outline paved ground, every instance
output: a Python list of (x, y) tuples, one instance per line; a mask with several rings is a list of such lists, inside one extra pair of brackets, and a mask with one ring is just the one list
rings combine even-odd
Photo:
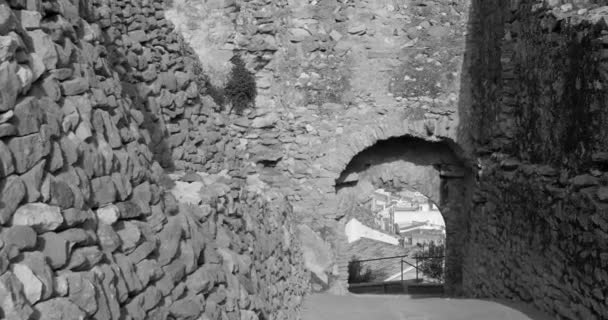
[(448, 320), (547, 320), (551, 318), (526, 306), (494, 302), (490, 301), (466, 299), (432, 298), (422, 298), (400, 295), (354, 295), (340, 296), (320, 294), (308, 296), (305, 300), (303, 320)]

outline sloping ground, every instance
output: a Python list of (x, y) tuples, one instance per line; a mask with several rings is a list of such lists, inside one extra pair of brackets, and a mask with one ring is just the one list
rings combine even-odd
[(457, 299), (427, 298), (417, 299), (405, 296), (394, 296), (386, 295), (382, 296), (350, 295), (346, 296), (322, 295), (313, 295), (306, 298), (304, 304), (303, 320), (367, 320), (371, 319), (394, 320), (490, 320), (547, 320), (551, 318), (523, 304), (500, 303), (496, 302), (470, 299)]
[[(356, 257), (355, 260), (360, 260), (407, 255), (410, 251), (410, 249), (364, 238), (348, 245), (347, 250), (349, 258)], [(400, 259), (389, 259), (385, 260), (373, 261), (361, 263), (363, 267), (372, 270), (374, 277), (374, 281), (382, 281), (390, 276), (400, 272), (401, 268)]]

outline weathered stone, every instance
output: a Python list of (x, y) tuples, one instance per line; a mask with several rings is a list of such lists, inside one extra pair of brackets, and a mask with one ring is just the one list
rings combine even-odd
[(48, 232), (43, 234), (39, 237), (41, 245), (41, 251), (45, 256), (50, 264), (51, 268), (55, 270), (63, 267), (67, 263), (69, 256), (69, 244), (67, 240), (63, 237), (53, 232)]
[(66, 278), (68, 285), (68, 292), (69, 294), (68, 299), (89, 315), (94, 314), (98, 308), (95, 288), (90, 279), (91, 275), (84, 273), (66, 273), (62, 276)]
[(151, 281), (155, 281), (161, 279), (164, 275), (163, 271), (156, 261), (147, 259), (137, 262), (137, 275), (141, 282), (143, 286), (147, 286)]
[(255, 118), (251, 123), (252, 128), (269, 128), (274, 127), (275, 123), (279, 121), (279, 117), (277, 113), (272, 112), (262, 117)]
[(597, 153), (593, 153), (591, 157), (592, 157), (592, 161), (599, 163), (608, 163), (608, 152), (595, 152)]
[(153, 308), (158, 305), (158, 303), (163, 299), (161, 291), (157, 289), (158, 288), (151, 286), (153, 287), (148, 287), (143, 294), (143, 302), (142, 306), (145, 311), (147, 311)]
[(200, 190), (205, 185), (201, 182), (196, 182), (188, 183), (180, 181), (175, 181), (175, 186), (171, 190), (171, 192), (175, 198), (181, 202), (197, 205), (201, 202)]
[(59, 207), (49, 205), (42, 203), (29, 203), (18, 208), (13, 216), (12, 221), (12, 225), (23, 225), (32, 227), (38, 232), (52, 231), (58, 228), (63, 222), (63, 218)]
[(593, 176), (588, 174), (583, 174), (585, 175), (579, 175), (571, 179), (571, 183), (576, 187), (580, 188), (597, 185), (599, 183), (598, 178), (594, 177)]
[(133, 41), (136, 42), (142, 42), (147, 41), (147, 36), (144, 30), (136, 30), (128, 33), (129, 38)]
[(608, 187), (600, 187), (597, 192), (597, 195), (600, 201), (603, 202), (608, 202)]
[(118, 220), (120, 216), (120, 212), (118, 207), (112, 204), (111, 204), (104, 206), (96, 210), (96, 214), (98, 221), (99, 221), (108, 225), (112, 225), (113, 224)]
[(88, 91), (89, 89), (89, 83), (86, 79), (82, 78), (77, 78), (63, 81), (60, 85), (62, 90), (63, 95), (68, 96), (72, 96), (79, 95)]
[(1, 124), (0, 125), (0, 138), (2, 137), (6, 137), (16, 135), (17, 133), (17, 131), (13, 124), (7, 123), (3, 123)]
[(133, 195), (131, 201), (138, 205), (141, 210), (143, 214), (147, 214), (151, 213), (150, 204), (152, 196), (150, 188), (150, 184), (148, 182), (144, 182), (133, 189)]
[(121, 221), (117, 224), (116, 229), (117, 233), (120, 238), (121, 242), (121, 250), (124, 254), (128, 254), (132, 252), (138, 244), (141, 237), (141, 233), (138, 227), (134, 224), (130, 222), (126, 221)]
[(58, 296), (63, 297), (67, 296), (69, 292), (69, 285), (65, 276), (61, 275), (55, 277), (54, 284), (55, 282), (55, 292)]
[(146, 313), (143, 307), (143, 296), (136, 296), (127, 304), (125, 308), (131, 319), (138, 320), (144, 320), (146, 316)]
[(68, 241), (70, 247), (86, 246), (95, 245), (98, 243), (98, 239), (95, 233), (96, 224), (90, 222), (83, 226), (84, 229), (74, 228), (68, 229), (59, 233), (59, 235)]
[(86, 316), (86, 313), (80, 309), (77, 305), (73, 303), (67, 298), (60, 297), (41, 302), (35, 305), (35, 309), (41, 314), (44, 315), (44, 320), (84, 320)]
[(4, 180), (0, 186), (0, 224), (6, 225), (10, 220), (11, 222), (13, 214), (24, 198), (26, 194), (26, 189), (24, 184), (21, 179), (17, 176), (10, 176)]
[(10, 110), (3, 113), (0, 113), (0, 124), (8, 122), (14, 115), (14, 114), (13, 110)]
[(118, 148), (122, 146), (122, 141), (120, 137), (119, 132), (116, 126), (112, 120), (109, 114), (110, 113), (105, 112), (102, 114), (105, 130), (105, 132), (106, 138), (112, 148)]
[(127, 256), (118, 253), (114, 255), (114, 256), (119, 266), (127, 286), (127, 288), (130, 293), (136, 292), (140, 292), (143, 287), (140, 280), (136, 273), (135, 268), (133, 264)]
[(174, 287), (176, 283), (183, 280), (185, 276), (185, 265), (179, 260), (175, 260), (168, 265), (161, 267), (165, 275), (161, 280), (161, 283), (169, 288), (170, 287)]
[[(59, 83), (56, 79), (51, 76), (44, 77), (40, 80), (36, 81), (39, 77), (43, 75), (41, 72), (43, 68), (41, 60), (39, 65), (35, 64), (31, 65), (32, 70), (34, 79), (34, 82), (29, 92), (33, 96), (39, 98), (47, 97), (54, 102), (60, 101), (61, 97), (61, 89)], [(64, 132), (68, 132), (65, 129)]]
[(3, 230), (2, 237), (3, 242), (4, 240), (4, 246), (8, 248), (12, 246), (16, 247), (19, 251), (35, 249), (37, 238), (37, 234), (33, 229), (27, 226), (13, 226)]
[(128, 178), (121, 174), (117, 172), (114, 172), (111, 177), (118, 194), (118, 198), (123, 201), (125, 200), (131, 195), (132, 191), (132, 186)]
[(256, 313), (250, 310), (240, 310), (240, 320), (259, 320), (259, 319)]
[(112, 181), (111, 177), (107, 176), (96, 178), (91, 180), (91, 192), (92, 190), (91, 198), (91, 202), (93, 207), (98, 207), (112, 203), (116, 200), (116, 190)]
[(18, 135), (23, 136), (33, 133), (39, 132), (41, 124), (44, 122), (45, 117), (45, 113), (41, 106), (39, 106), (38, 101), (31, 97), (27, 97), (16, 104), (14, 111), (14, 115), (12, 123), (16, 127)]
[(0, 63), (11, 60), (13, 59), (17, 50), (20, 46), (20, 44), (17, 40), (18, 35), (14, 34), (16, 36), (0, 36)]
[(34, 274), (42, 283), (42, 294), (41, 299), (43, 300), (47, 299), (51, 296), (54, 291), (53, 278), (53, 274), (51, 268), (47, 264), (45, 260), (45, 256), (39, 252), (23, 252), (23, 258), (22, 263), (28, 266), (29, 268)]
[(54, 179), (50, 179), (50, 195), (51, 199), (50, 204), (58, 206), (63, 209), (71, 208), (74, 203), (74, 195), (70, 186), (66, 183), (62, 181)]
[(311, 34), (308, 30), (301, 28), (293, 28), (289, 30), (290, 32), (290, 41), (295, 42), (301, 42), (305, 40), (311, 36)]
[(50, 159), (48, 163), (48, 170), (51, 172), (55, 172), (63, 167), (64, 163), (64, 161), (60, 144), (56, 142), (53, 142), (51, 152)]
[(368, 28), (364, 25), (366, 24), (358, 23), (360, 24), (356, 24), (349, 27), (347, 31), (351, 34), (361, 35), (365, 33), (367, 29)]
[(66, 269), (76, 271), (85, 270), (90, 268), (96, 265), (103, 257), (103, 253), (96, 247), (82, 247), (74, 250), (71, 255)]
[(34, 167), (43, 157), (49, 154), (50, 150), (50, 144), (47, 137), (37, 133), (22, 137), (15, 137), (9, 140), (8, 145), (11, 151), (15, 161), (15, 168), (17, 173), (22, 174)]
[(221, 272), (220, 268), (214, 267), (206, 264), (188, 276), (186, 283), (188, 290), (196, 294), (201, 293), (208, 293), (214, 286), (216, 282), (217, 277), (217, 273)]
[(17, 63), (0, 62), (0, 88), (3, 88), (0, 91), (0, 112), (4, 112), (13, 109), (15, 104), (18, 93), (20, 89), (20, 81), (17, 75)]
[(11, 270), (23, 285), (25, 297), (32, 304), (34, 304), (40, 300), (42, 295), (42, 283), (34, 274), (29, 267), (23, 264), (13, 264)]
[(111, 225), (101, 222), (97, 226), (97, 238), (99, 238), (99, 243), (102, 249), (108, 252), (113, 252), (120, 247), (120, 238), (114, 230)]
[(72, 209), (67, 209), (62, 212), (66, 226), (71, 227), (78, 226), (88, 221), (96, 221), (96, 217), (94, 212), (90, 210), (84, 210), (76, 209), (70, 208)]
[(180, 241), (183, 235), (183, 230), (180, 224), (180, 220), (176, 217), (168, 217), (169, 222), (168, 223), (159, 234), (160, 246), (164, 249), (160, 251), (158, 259), (159, 264), (162, 266), (169, 264), (174, 258), (179, 248)]
[(103, 290), (108, 299), (107, 298), (110, 314), (112, 315), (111, 320), (119, 319), (120, 315), (120, 306), (118, 302), (117, 296), (117, 292), (116, 288), (114, 284), (117, 278), (113, 270), (109, 265), (105, 264), (92, 270), (101, 276), (102, 282)]
[(32, 41), (34, 52), (41, 57), (44, 64), (47, 70), (51, 70), (56, 68), (58, 60), (58, 55), (53, 42), (50, 36), (41, 30), (33, 30), (26, 32)]
[(171, 305), (170, 310), (171, 315), (172, 315), (178, 319), (194, 319), (198, 317), (204, 310), (203, 305), (203, 298), (197, 296), (193, 297), (188, 297), (184, 299), (176, 301)]
[(34, 312), (34, 311), (30, 306), (23, 294), (23, 288), (20, 281), (18, 279), (13, 273), (9, 271), (0, 276), (0, 307), (2, 308), (4, 319), (26, 320), (30, 319)]
[(0, 177), (6, 177), (13, 173), (15, 170), (14, 162), (13, 157), (11, 150), (7, 147), (8, 146), (1, 141), (0, 142)]
[(26, 201), (29, 202), (39, 201), (41, 194), (41, 186), (43, 179), (44, 171), (46, 160), (43, 160), (21, 176), (21, 180), (22, 180), (25, 186), (26, 190)]
[[(60, 148), (63, 152), (67, 164), (72, 165), (78, 161), (79, 155), (79, 151), (77, 146), (74, 142), (75, 135), (71, 132), (69, 135), (61, 138), (60, 142)], [(71, 136), (74, 138), (69, 138)]]

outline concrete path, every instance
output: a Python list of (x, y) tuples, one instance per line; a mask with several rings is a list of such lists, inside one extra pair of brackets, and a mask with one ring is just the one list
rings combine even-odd
[(432, 298), (415, 297), (402, 295), (352, 295), (341, 296), (322, 294), (308, 296), (305, 300), (304, 305), (303, 320), (448, 320), (550, 320), (551, 318), (524, 305), (508, 304), (491, 301), (468, 299)]

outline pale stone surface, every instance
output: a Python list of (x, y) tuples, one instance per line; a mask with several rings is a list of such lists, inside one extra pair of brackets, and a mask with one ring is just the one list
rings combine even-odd
[(57, 229), (63, 222), (63, 218), (59, 207), (49, 205), (42, 203), (29, 203), (31, 204), (26, 204), (18, 208), (13, 216), (12, 221), (12, 225), (20, 225), (29, 226), (40, 232), (51, 231)]
[(42, 283), (35, 275), (29, 267), (23, 264), (13, 264), (12, 267), (12, 271), (22, 284), (24, 289), (24, 293), (28, 301), (32, 304), (34, 304), (40, 300), (42, 295)]
[(86, 313), (79, 308), (76, 304), (72, 303), (69, 299), (65, 298), (54, 298), (49, 300), (45, 301), (39, 303), (34, 306), (37, 311), (44, 315), (44, 320), (84, 320), (86, 317)]
[(119, 219), (120, 215), (120, 211), (118, 207), (115, 205), (111, 204), (102, 207), (96, 210), (95, 212), (98, 220), (103, 223), (108, 225), (112, 225), (113, 224)]

